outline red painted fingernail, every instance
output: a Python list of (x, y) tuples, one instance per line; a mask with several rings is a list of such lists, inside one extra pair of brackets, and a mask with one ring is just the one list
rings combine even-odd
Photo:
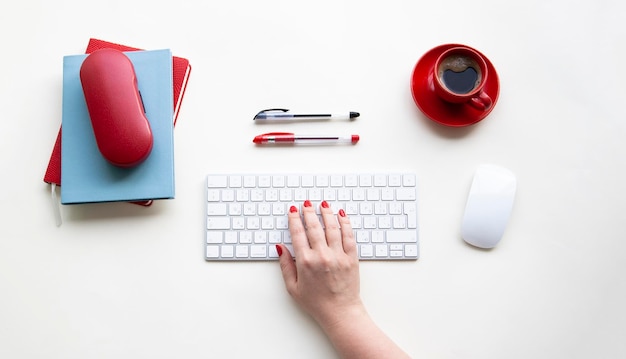
[(321, 206), (324, 208), (329, 208), (329, 205), (327, 201), (322, 201)]
[(291, 213), (295, 213), (299, 211), (298, 210), (297, 207), (292, 205), (289, 210)]
[(277, 244), (276, 246), (276, 250), (278, 254), (279, 258), (281, 256), (283, 251), (281, 246)]
[(338, 212), (338, 213), (341, 217), (345, 217), (346, 215), (345, 211), (342, 209), (341, 208)]
[(312, 205), (311, 201), (309, 200), (305, 200), (304, 203), (304, 207), (311, 207)]

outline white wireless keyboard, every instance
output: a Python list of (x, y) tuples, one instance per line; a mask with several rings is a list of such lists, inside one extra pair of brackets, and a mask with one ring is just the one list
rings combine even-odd
[(351, 220), (357, 244), (359, 259), (364, 260), (416, 260), (419, 256), (419, 234), (417, 204), (417, 176), (413, 173), (292, 174), (271, 173), (263, 174), (227, 174), (207, 175), (205, 257), (207, 261), (234, 261), (277, 260), (276, 244), (283, 243), (293, 253), (287, 218), (290, 206), (295, 205), (301, 212), (301, 205), (308, 198), (319, 212), (320, 201), (326, 200), (336, 214), (342, 208)]

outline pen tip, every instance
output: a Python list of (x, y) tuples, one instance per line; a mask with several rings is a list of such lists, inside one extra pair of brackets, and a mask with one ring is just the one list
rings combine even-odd
[(354, 119), (360, 116), (360, 113), (356, 112), (350, 112), (349, 117), (351, 118), (349, 119)]

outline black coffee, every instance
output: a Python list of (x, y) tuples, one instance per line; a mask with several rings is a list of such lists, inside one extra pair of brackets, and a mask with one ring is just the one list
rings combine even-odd
[(466, 94), (472, 91), (476, 86), (478, 78), (478, 73), (473, 67), (469, 67), (464, 70), (460, 72), (456, 72), (450, 69), (444, 71), (442, 79), (445, 86), (451, 91), (458, 94)]
[(474, 90), (481, 82), (481, 77), (480, 68), (476, 62), (476, 61), (468, 57), (460, 55), (452, 55), (441, 62), (438, 71), (438, 76), (446, 88), (450, 91), (457, 94), (467, 94)]

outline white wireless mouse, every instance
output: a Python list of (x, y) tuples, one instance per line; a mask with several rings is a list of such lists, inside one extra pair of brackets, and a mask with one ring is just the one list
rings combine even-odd
[(475, 173), (467, 201), (461, 226), (461, 233), (463, 240), (474, 246), (482, 248), (493, 248), (502, 238), (512, 210), (516, 189), (516, 177), (511, 171), (500, 166), (489, 164), (479, 165)]

